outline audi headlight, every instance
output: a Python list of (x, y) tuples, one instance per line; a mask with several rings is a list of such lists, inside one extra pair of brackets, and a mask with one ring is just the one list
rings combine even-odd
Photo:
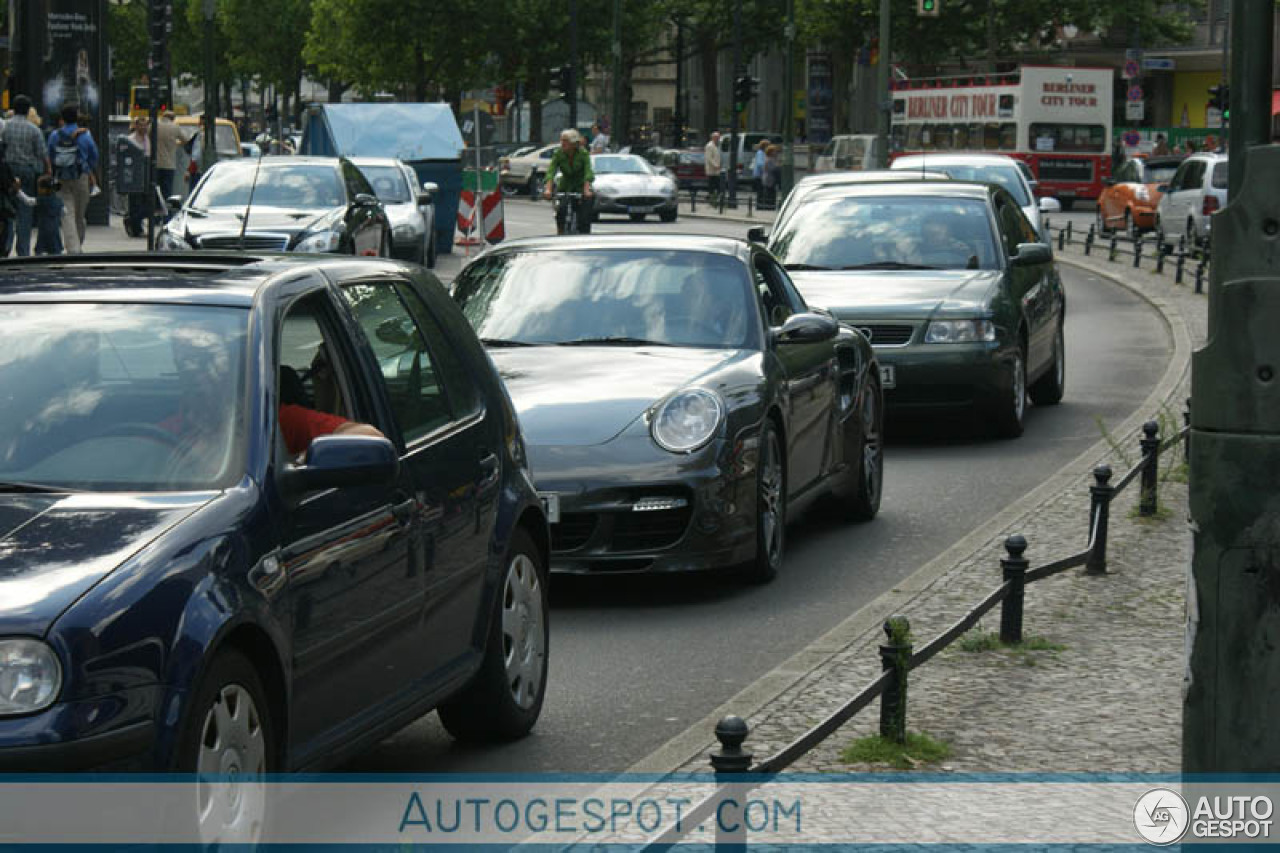
[(966, 319), (964, 320), (941, 320), (931, 322), (926, 330), (925, 343), (955, 343), (990, 342), (996, 340), (996, 331), (994, 323), (988, 319)]
[(327, 230), (307, 234), (299, 242), (295, 248), (296, 252), (313, 253), (324, 253), (336, 251), (340, 242), (340, 232)]
[(156, 241), (156, 251), (180, 251), (189, 250), (191, 247), (182, 234), (174, 231), (167, 227), (161, 230), (158, 235)]
[(0, 715), (25, 714), (42, 710), (52, 704), (60, 691), (62, 675), (60, 664), (56, 655), (50, 647), (40, 640), (23, 638), (0, 639)]
[(724, 416), (724, 405), (715, 393), (702, 389), (691, 389), (672, 396), (658, 406), (651, 419), (651, 433), (655, 442), (665, 450), (675, 453), (688, 453), (696, 450), (708, 443), (716, 433)]

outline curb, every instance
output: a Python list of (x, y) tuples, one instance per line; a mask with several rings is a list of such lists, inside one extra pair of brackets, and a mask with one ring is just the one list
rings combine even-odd
[[(1034, 514), (1041, 505), (1067, 490), (1080, 487), (1081, 473), (1112, 449), (1105, 438), (1095, 443), (1010, 507), (1000, 511), (934, 559), (867, 604), (796, 654), (740, 691), (723, 704), (629, 768), (626, 773), (668, 774), (677, 771), (706, 750), (713, 742), (712, 733), (718, 721), (729, 714), (750, 718), (886, 618), (925, 592), (942, 576), (989, 544), (991, 540), (1020, 519)], [(1164, 374), (1150, 393), (1130, 417), (1112, 431), (1119, 436), (1136, 431), (1149, 416), (1144, 413), (1165, 403), (1177, 391), (1190, 367), (1191, 341), (1181, 309), (1169, 300), (1156, 298), (1111, 272), (1058, 256), (1059, 261), (1125, 288), (1152, 306), (1163, 319), (1174, 343), (1174, 351)]]

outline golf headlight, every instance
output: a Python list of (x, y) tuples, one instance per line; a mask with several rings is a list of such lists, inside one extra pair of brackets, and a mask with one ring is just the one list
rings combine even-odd
[(335, 231), (327, 230), (312, 233), (305, 235), (296, 246), (295, 251), (307, 253), (324, 253), (336, 251), (340, 241), (340, 234)]
[(703, 389), (693, 389), (678, 393), (659, 405), (651, 419), (651, 433), (655, 442), (665, 450), (675, 453), (687, 453), (699, 449), (713, 438), (724, 416), (724, 407), (718, 395)]
[(58, 658), (50, 647), (40, 640), (23, 638), (0, 639), (0, 715), (25, 714), (42, 710), (52, 704), (60, 691), (62, 675)]
[(166, 227), (161, 230), (158, 235), (156, 241), (156, 251), (177, 251), (190, 250), (190, 246), (181, 234)]
[(943, 320), (931, 322), (926, 330), (925, 343), (957, 343), (988, 342), (997, 340), (995, 326), (990, 319), (967, 319), (963, 320)]

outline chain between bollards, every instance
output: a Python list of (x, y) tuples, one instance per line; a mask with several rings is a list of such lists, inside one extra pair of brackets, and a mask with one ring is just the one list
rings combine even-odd
[(889, 642), (879, 647), (883, 671), (892, 673), (880, 697), (880, 738), (900, 744), (906, 743), (907, 682), (912, 649), (909, 620), (905, 616), (897, 615), (886, 620), (883, 627)]
[(1086, 564), (1086, 574), (1093, 575), (1107, 574), (1107, 544), (1110, 502), (1113, 496), (1113, 490), (1108, 484), (1113, 472), (1109, 465), (1102, 464), (1095, 467), (1093, 471), (1095, 484), (1090, 486), (1091, 503), (1090, 520), (1090, 529), (1091, 535), (1096, 533)]
[(1007, 645), (1016, 644), (1022, 642), (1023, 611), (1025, 587), (1025, 575), (1030, 563), (1023, 555), (1027, 547), (1027, 540), (1022, 535), (1012, 535), (1004, 543), (1008, 557), (1001, 559), (1001, 565), (1003, 580), (1009, 583), (1009, 589), (1002, 603), (1000, 626), (1000, 642)]

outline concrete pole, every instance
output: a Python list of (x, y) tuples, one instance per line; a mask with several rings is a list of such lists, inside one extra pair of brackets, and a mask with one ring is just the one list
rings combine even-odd
[(623, 123), (622, 84), (622, 10), (623, 0), (613, 0), (613, 42), (612, 46), (613, 66), (613, 103), (610, 133), (611, 140), (615, 146), (621, 145), (616, 135), (620, 132)]
[(787, 20), (785, 32), (786, 42), (786, 67), (784, 77), (784, 107), (783, 114), (784, 128), (783, 132), (784, 140), (782, 171), (782, 186), (778, 194), (779, 205), (794, 184), (794, 168), (795, 164), (794, 151), (795, 142), (794, 133), (794, 71), (795, 57), (794, 53), (796, 29), (795, 24), (795, 0), (787, 0), (786, 12)]

